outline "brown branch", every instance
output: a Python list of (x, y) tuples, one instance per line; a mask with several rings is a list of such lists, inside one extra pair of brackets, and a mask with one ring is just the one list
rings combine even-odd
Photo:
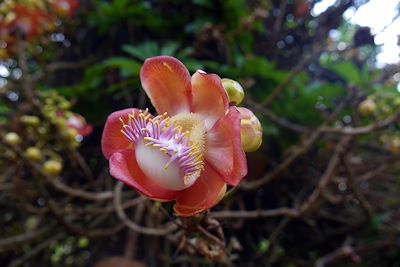
[(350, 137), (346, 136), (341, 139), (337, 145), (333, 154), (324, 173), (320, 179), (318, 185), (306, 201), (302, 204), (298, 210), (300, 216), (313, 210), (317, 202), (317, 200), (321, 195), (331, 179), (337, 167), (340, 162), (340, 155), (344, 152), (345, 148), (350, 141)]
[(63, 69), (63, 70), (70, 69), (80, 69), (85, 67), (95, 62), (95, 58), (94, 57), (90, 57), (78, 62), (55, 62), (48, 64), (44, 67), (44, 71), (39, 70), (34, 74), (32, 78), (33, 80), (37, 80), (43, 78), (46, 74), (54, 72)]
[(43, 228), (23, 233), (19, 235), (14, 236), (5, 238), (4, 239), (0, 239), (0, 251), (8, 250), (13, 248), (14, 246), (33, 240), (47, 232), (52, 227), (48, 226)]
[(324, 49), (322, 46), (318, 46), (309, 56), (304, 57), (302, 61), (301, 61), (295, 66), (291, 69), (286, 78), (281, 84), (279, 84), (265, 100), (261, 102), (261, 106), (266, 107), (270, 106), (270, 105), (283, 91), (291, 82), (296, 76), (298, 73), (302, 71), (305, 66), (315, 59), (321, 54)]
[(294, 123), (287, 120), (278, 116), (255, 101), (247, 97), (245, 101), (247, 106), (251, 107), (251, 109), (255, 111), (260, 113), (279, 126), (296, 132), (303, 133), (309, 132), (311, 129), (305, 126)]
[(211, 212), (211, 216), (217, 219), (250, 219), (267, 218), (280, 216), (295, 217), (296, 217), (297, 213), (298, 212), (294, 209), (285, 207), (284, 208), (280, 208), (267, 210), (255, 210), (251, 211), (247, 210), (233, 211), (228, 210)]
[(286, 208), (286, 207), (268, 210), (261, 210), (249, 211), (245, 210), (239, 211), (224, 211), (212, 212), (211, 215), (216, 218), (225, 219), (227, 218), (232, 219), (236, 219), (240, 218), (245, 219), (254, 219), (271, 217), (282, 216), (292, 217), (297, 218), (302, 216), (307, 213), (312, 212), (317, 203), (317, 200), (322, 194), (332, 177), (340, 161), (340, 156), (343, 152), (346, 146), (350, 140), (351, 137), (345, 136), (337, 145), (333, 154), (324, 173), (321, 178), (317, 186), (311, 194), (306, 201), (305, 201), (297, 208)]
[[(113, 198), (113, 191), (106, 191), (97, 193), (95, 192), (91, 192), (73, 188), (65, 184), (60, 181), (60, 177), (52, 177), (43, 172), (40, 165), (37, 164), (26, 158), (25, 154), (23, 153), (21, 149), (15, 146), (11, 146), (4, 143), (1, 143), (5, 146), (13, 150), (19, 157), (23, 159), (25, 163), (31, 167), (34, 171), (44, 177), (48, 183), (52, 185), (56, 189), (69, 195), (73, 197), (94, 201), (101, 201), (111, 199)], [(4, 140), (4, 137), (1, 133), (1, 140)]]
[(351, 256), (359, 257), (358, 255), (366, 252), (373, 251), (378, 249), (391, 248), (396, 248), (394, 247), (400, 248), (400, 239), (388, 239), (386, 240), (380, 240), (372, 242), (354, 247), (349, 245), (345, 245), (326, 255), (322, 257), (315, 261), (314, 267), (324, 267), (329, 264), (348, 258), (353, 257)]
[(245, 190), (253, 190), (277, 178), (282, 173), (297, 159), (308, 151), (320, 137), (323, 133), (322, 129), (327, 125), (333, 121), (339, 115), (341, 111), (345, 106), (348, 99), (352, 98), (353, 94), (349, 94), (336, 108), (325, 120), (325, 122), (318, 128), (309, 135), (311, 136), (304, 136), (302, 145), (293, 146), (291, 150), (293, 152), (288, 156), (276, 167), (270, 172), (265, 174), (264, 176), (259, 179), (255, 181), (247, 182), (245, 181), (240, 184), (240, 187)]
[(248, 182), (243, 181), (240, 185), (240, 187), (245, 190), (253, 190), (261, 186), (270, 182), (278, 177), (282, 173), (298, 158), (309, 150), (321, 135), (322, 131), (319, 129), (315, 131), (307, 138), (305, 140), (300, 147), (293, 148), (292, 153), (281, 162), (278, 166), (274, 168), (271, 172), (267, 173), (259, 179), (254, 181)]
[(60, 178), (53, 177), (49, 177), (42, 172), (40, 173), (45, 177), (47, 182), (49, 183), (56, 189), (73, 197), (94, 201), (101, 201), (108, 200), (113, 198), (113, 192), (111, 191), (105, 191), (96, 193), (73, 188), (59, 181)]
[(173, 224), (166, 225), (164, 226), (160, 226), (160, 228), (154, 228), (144, 227), (137, 224), (130, 220), (129, 219), (123, 209), (121, 205), (121, 193), (123, 185), (123, 183), (119, 182), (118, 182), (115, 187), (114, 192), (114, 203), (117, 215), (124, 224), (132, 230), (139, 233), (147, 235), (163, 236), (168, 234), (171, 233), (177, 229), (177, 226)]
[(361, 135), (370, 133), (375, 130), (387, 127), (399, 121), (400, 119), (400, 111), (397, 111), (396, 113), (389, 117), (383, 120), (375, 122), (371, 124), (365, 126), (357, 127), (351, 127), (335, 128), (323, 126), (321, 129), (322, 132), (327, 133), (333, 133), (349, 135)]
[(354, 171), (352, 167), (350, 162), (349, 157), (345, 157), (343, 160), (347, 173), (348, 173), (350, 190), (353, 191), (353, 192), (356, 197), (360, 202), (368, 218), (370, 219), (373, 217), (374, 213), (373, 207), (370, 204), (364, 195), (360, 190), (359, 186), (356, 180)]
[(36, 255), (42, 251), (48, 248), (51, 243), (57, 240), (64, 238), (66, 236), (64, 233), (60, 233), (56, 235), (49, 238), (32, 249), (28, 250), (22, 257), (19, 257), (10, 263), (7, 267), (17, 267), (22, 265), (28, 260)]

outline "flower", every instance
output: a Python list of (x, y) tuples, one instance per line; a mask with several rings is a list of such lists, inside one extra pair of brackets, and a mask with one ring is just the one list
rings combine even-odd
[(79, 7), (79, 3), (78, 0), (54, 0), (50, 3), (52, 3), (52, 6), (51, 7), (53, 12), (58, 15), (62, 17), (72, 16), (76, 11)]
[(140, 74), (141, 83), (151, 102), (159, 115), (154, 117), (146, 110), (130, 108), (114, 112), (107, 118), (102, 137), (102, 150), (105, 157), (110, 160), (110, 175), (150, 198), (161, 201), (175, 201), (174, 210), (178, 216), (191, 216), (208, 209), (217, 204), (226, 192), (227, 185), (236, 186), (247, 173), (247, 164), (245, 154), (241, 146), (240, 131), (241, 114), (235, 106), (229, 107), (227, 95), (222, 85), (221, 79), (216, 75), (198, 71), (191, 76), (185, 66), (177, 59), (167, 56), (161, 56), (147, 59), (141, 69)]
[(10, 34), (14, 32), (20, 32), (24, 34), (26, 39), (29, 40), (43, 33), (45, 28), (51, 21), (51, 17), (48, 13), (41, 9), (29, 8), (19, 4), (15, 4), (12, 9), (5, 18), (5, 23), (3, 27), (7, 28)]
[(75, 113), (71, 113), (69, 117), (65, 120), (65, 125), (69, 128), (75, 131), (80, 136), (79, 139), (83, 138), (87, 136), (92, 132), (93, 128), (91, 125), (86, 122), (85, 118), (80, 115)]

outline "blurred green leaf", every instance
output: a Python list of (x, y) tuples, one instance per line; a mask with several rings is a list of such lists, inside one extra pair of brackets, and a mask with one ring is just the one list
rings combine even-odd
[(132, 59), (121, 57), (114, 57), (106, 60), (102, 63), (102, 67), (105, 68), (119, 68), (121, 71), (121, 76), (123, 77), (136, 76), (140, 73), (141, 64)]
[(351, 84), (360, 84), (362, 80), (361, 79), (360, 71), (357, 68), (352, 62), (339, 62), (337, 63), (330, 63), (328, 67), (326, 68), (330, 69), (343, 78)]

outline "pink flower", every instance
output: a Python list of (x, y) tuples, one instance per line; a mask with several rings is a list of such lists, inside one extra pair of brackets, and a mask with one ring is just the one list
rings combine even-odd
[(92, 132), (93, 128), (91, 125), (86, 122), (85, 118), (78, 114), (74, 113), (71, 116), (65, 120), (65, 124), (67, 127), (76, 131), (78, 135), (79, 135), (83, 138), (87, 136)]
[(174, 210), (178, 216), (190, 216), (208, 209), (217, 204), (225, 194), (227, 185), (236, 186), (247, 173), (246, 157), (241, 145), (240, 132), (241, 115), (235, 106), (229, 107), (227, 96), (220, 78), (216, 75), (198, 71), (191, 76), (185, 66), (174, 57), (160, 56), (147, 59), (142, 67), (140, 74), (142, 85), (159, 115), (154, 117), (148, 111), (131, 108), (114, 112), (107, 118), (102, 137), (102, 150), (105, 157), (109, 159), (111, 175), (150, 198), (161, 201), (175, 201)]

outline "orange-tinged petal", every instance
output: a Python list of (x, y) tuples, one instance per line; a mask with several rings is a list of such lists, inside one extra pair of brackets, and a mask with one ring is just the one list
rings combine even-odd
[(108, 116), (104, 128), (101, 141), (102, 151), (105, 157), (109, 159), (113, 153), (126, 149), (133, 145), (131, 143), (121, 132), (122, 127), (122, 123), (120, 117), (126, 123), (128, 120), (128, 115), (133, 112), (137, 113), (140, 110), (132, 108), (126, 109), (114, 112)]
[(213, 74), (208, 74), (202, 71), (198, 71), (193, 74), (191, 82), (192, 82), (192, 91), (193, 97), (192, 112), (196, 113), (202, 116), (205, 120), (206, 128), (210, 129), (218, 119), (224, 116), (228, 108), (228, 100), (227, 95), (223, 87), (221, 80), (217, 75)]
[(116, 152), (111, 156), (110, 161), (110, 175), (119, 180), (125, 184), (137, 190), (146, 196), (150, 198), (155, 199), (159, 201), (169, 201), (175, 199), (182, 194), (182, 191), (173, 191), (162, 188), (153, 182), (152, 180), (145, 176), (139, 167), (136, 160), (134, 150), (132, 149), (128, 149), (118, 152)]
[(177, 198), (174, 206), (174, 210), (177, 215), (185, 217), (192, 216), (198, 213), (206, 210), (212, 207), (218, 203), (222, 198), (226, 191), (226, 183), (222, 179), (218, 173), (210, 166), (206, 164), (205, 169), (202, 174), (194, 184), (189, 188), (184, 190), (181, 196)]
[(190, 74), (184, 65), (178, 60), (172, 57), (166, 56), (158, 56), (146, 60), (140, 71), (140, 77), (142, 85), (153, 105), (159, 114), (166, 112), (171, 116), (183, 112), (189, 112), (192, 98), (191, 91)]
[(230, 107), (228, 114), (224, 117), (218, 120), (210, 131), (207, 132), (205, 146), (205, 158), (208, 163), (221, 175), (223, 180), (230, 185), (236, 186), (247, 173), (247, 166), (246, 157), (241, 145), (240, 132), (240, 126), (241, 116), (236, 107)]

